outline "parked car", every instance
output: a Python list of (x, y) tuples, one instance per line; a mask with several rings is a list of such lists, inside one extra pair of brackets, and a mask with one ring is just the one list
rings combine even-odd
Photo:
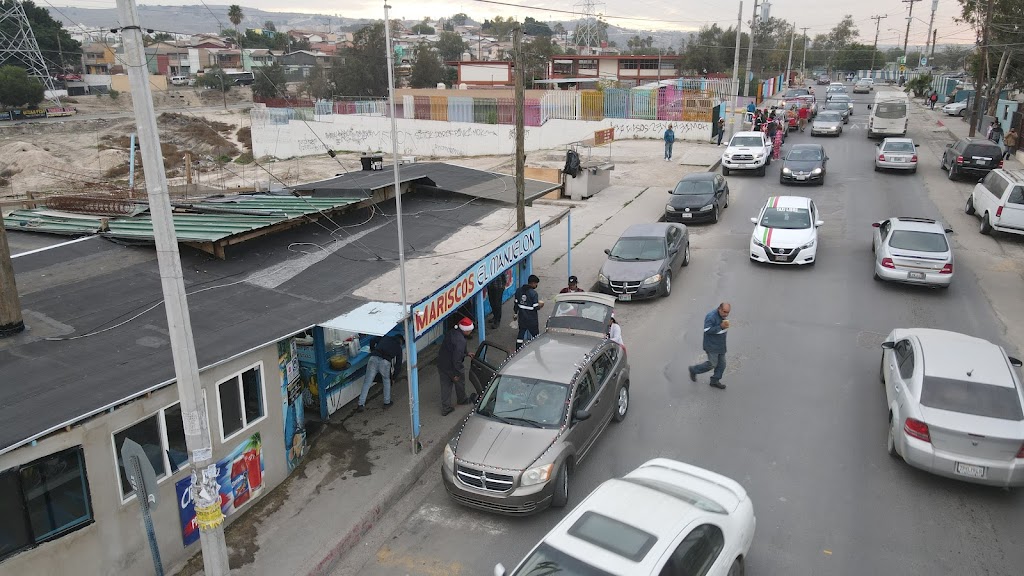
[(828, 157), (823, 147), (818, 144), (795, 144), (789, 150), (784, 159), (779, 179), (781, 184), (794, 183), (811, 183), (822, 185), (825, 179)]
[(698, 172), (685, 175), (669, 193), (671, 197), (666, 205), (664, 215), (666, 221), (690, 222), (703, 220), (715, 223), (719, 221), (721, 211), (728, 207), (730, 198), (729, 186), (725, 177), (713, 172)]
[(1008, 355), (1000, 346), (979, 338), (943, 330), (914, 328), (893, 330), (883, 342), (879, 376), (884, 386), (888, 412), (887, 450), (891, 456), (902, 458), (907, 464), (938, 475), (965, 481), (1008, 488), (1024, 486), (1024, 416), (1021, 383), (1014, 367), (1021, 367), (1021, 361)]
[(850, 113), (850, 107), (847, 102), (838, 101), (834, 101), (830, 100), (820, 107), (819, 113), (824, 112), (833, 112), (839, 114), (843, 123), (848, 124)]
[(869, 82), (865, 79), (862, 79), (857, 81), (852, 90), (853, 94), (866, 94), (870, 93), (873, 89), (873, 83)]
[(813, 265), (816, 259), (817, 239), (817, 228), (823, 225), (813, 201), (809, 198), (796, 196), (774, 196), (769, 198), (756, 216), (750, 219), (755, 226), (750, 241), (750, 260), (756, 262), (791, 265)]
[(977, 178), (984, 178), (991, 170), (1003, 167), (1002, 150), (998, 144), (984, 138), (976, 138), (964, 137), (953, 143), (947, 144), (940, 161), (940, 167), (944, 170), (948, 170), (948, 179), (953, 180), (965, 175)]
[[(734, 480), (710, 471), (677, 461), (659, 458), (647, 462), (623, 477), (605, 481), (545, 535), (512, 572), (512, 576), (536, 576), (554, 574), (604, 576), (660, 576), (665, 575), (742, 576), (756, 527), (756, 519), (751, 501), (745, 490)], [(494, 571), (495, 576), (505, 576), (505, 568), (499, 564)]]
[(872, 251), (875, 256), (874, 279), (944, 288), (948, 288), (952, 281), (954, 273), (954, 262), (953, 251), (946, 235), (953, 231), (944, 224), (932, 219), (911, 217), (895, 217), (873, 223)]
[(608, 257), (600, 271), (598, 281), (600, 291), (624, 301), (659, 296), (668, 297), (671, 293), (674, 268), (688, 266), (690, 257), (689, 231), (685, 225), (671, 223), (633, 224), (625, 230), (612, 248), (604, 250)]
[(728, 176), (732, 170), (751, 170), (756, 171), (757, 175), (764, 176), (766, 166), (770, 164), (773, 146), (766, 133), (758, 131), (737, 132), (730, 140), (721, 161), (723, 175)]
[(629, 407), (629, 367), (624, 349), (606, 337), (616, 300), (606, 295), (586, 292), (559, 294), (554, 299), (555, 310), (544, 332), (512, 355), (500, 346), (485, 340), (470, 361), (470, 376), (489, 383), (458, 435), (447, 443), (441, 466), (444, 485), (451, 498), (463, 505), (509, 515), (529, 515), (551, 506), (562, 507), (569, 502), (570, 477), (611, 420), (624, 421)]
[(980, 232), (989, 236), (994, 231), (1020, 235), (1024, 234), (1024, 171), (996, 169), (991, 171), (977, 184), (966, 202), (965, 212), (970, 215), (977, 214), (981, 217)]
[(956, 102), (947, 104), (942, 107), (942, 112), (950, 116), (957, 116), (962, 117), (966, 114), (967, 100)]
[(875, 148), (874, 168), (876, 172), (886, 169), (897, 170), (908, 170), (912, 173), (916, 173), (918, 160), (917, 149), (918, 145), (909, 138), (886, 138)]
[(826, 111), (817, 115), (811, 124), (811, 136), (826, 135), (840, 136), (843, 131), (843, 120), (840, 113), (833, 111)]

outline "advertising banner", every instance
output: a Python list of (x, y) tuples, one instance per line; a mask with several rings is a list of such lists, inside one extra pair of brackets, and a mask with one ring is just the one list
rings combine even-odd
[(298, 465), (307, 450), (304, 420), (303, 381), (301, 377), (300, 364), (296, 342), (294, 338), (289, 339), (278, 342), (279, 370), (282, 380), (282, 405), (284, 417), (284, 447), (286, 452), (289, 473)]
[[(217, 462), (218, 480), (221, 508), (225, 517), (229, 516), (260, 494), (263, 488), (264, 461), (262, 455), (262, 443), (260, 434), (256, 433), (243, 442), (226, 457)], [(184, 546), (187, 546), (199, 539), (199, 532), (195, 517), (194, 505), (191, 496), (191, 476), (179, 480), (175, 485)]]

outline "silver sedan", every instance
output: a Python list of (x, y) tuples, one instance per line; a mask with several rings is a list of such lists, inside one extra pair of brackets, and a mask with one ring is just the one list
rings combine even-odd
[(924, 285), (941, 288), (948, 288), (953, 278), (954, 266), (953, 252), (946, 235), (953, 230), (932, 219), (908, 217), (894, 217), (873, 224), (873, 235), (872, 250), (875, 256), (874, 279), (879, 280)]
[(811, 136), (824, 135), (831, 135), (838, 136), (842, 134), (843, 128), (842, 129), (843, 121), (842, 117), (839, 113), (832, 111), (821, 111), (815, 118), (811, 126)]
[(882, 344), (880, 378), (884, 386), (888, 413), (887, 450), (891, 456), (902, 458), (907, 464), (938, 475), (970, 482), (1008, 488), (1024, 486), (1024, 399), (1019, 378), (1014, 368), (1022, 365), (1020, 360), (1008, 356), (1000, 346), (979, 338), (943, 330), (915, 328), (893, 330)]
[(909, 138), (886, 138), (875, 148), (874, 167), (876, 172), (886, 169), (899, 170), (908, 170), (912, 173), (916, 173), (918, 164), (917, 145)]

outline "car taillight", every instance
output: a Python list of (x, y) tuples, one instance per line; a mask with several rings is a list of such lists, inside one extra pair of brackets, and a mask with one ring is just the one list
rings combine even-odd
[(997, 209), (996, 213), (996, 217), (1001, 217), (1001, 214), (1003, 210), (1003, 206), (1001, 204)]
[(963, 156), (957, 156), (956, 161), (957, 164), (962, 164), (963, 162)]
[(1016, 458), (1019, 459), (1024, 459), (1024, 444), (1022, 444), (1020, 451), (1017, 453)]
[(940, 274), (952, 274), (953, 272), (953, 265), (950, 263), (946, 263), (940, 271)]
[(904, 431), (907, 435), (918, 439), (930, 443), (930, 433), (927, 424), (918, 420), (911, 418), (907, 418), (905, 422)]
[(878, 158), (881, 161), (885, 161), (885, 157), (884, 154), (880, 154)]
[(894, 269), (895, 267), (892, 259), (890, 258), (883, 258), (881, 265), (886, 268), (889, 268)]
[(916, 162), (918, 161), (918, 157), (916, 154), (911, 157), (911, 162)]

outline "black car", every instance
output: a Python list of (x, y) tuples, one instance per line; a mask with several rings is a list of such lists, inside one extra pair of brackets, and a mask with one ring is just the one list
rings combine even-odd
[(783, 165), (780, 174), (780, 183), (813, 183), (819, 185), (823, 185), (825, 179), (828, 157), (823, 147), (818, 144), (797, 144), (791, 147), (783, 161)]
[(850, 109), (848, 103), (844, 101), (835, 101), (829, 100), (821, 107), (821, 111), (826, 111), (835, 112), (841, 115), (844, 124), (848, 124), (850, 113)]
[(715, 223), (719, 221), (721, 211), (728, 207), (730, 198), (728, 183), (722, 175), (710, 172), (699, 172), (685, 175), (669, 193), (671, 196), (665, 208), (665, 220), (682, 222), (709, 221)]
[(688, 266), (690, 257), (690, 246), (687, 226), (674, 223), (633, 224), (626, 229), (612, 248), (604, 251), (609, 257), (601, 268), (598, 278), (600, 292), (613, 295), (619, 300), (630, 300), (658, 296), (669, 296), (672, 289), (673, 270), (677, 267)]
[(817, 84), (820, 85), (829, 85), (831, 81), (830, 77), (826, 74), (823, 74), (818, 76), (817, 80)]
[(981, 178), (994, 169), (1003, 167), (1002, 150), (998, 144), (983, 138), (973, 138), (965, 137), (952, 144), (947, 144), (940, 163), (941, 168), (948, 171), (948, 179), (953, 180), (963, 176), (971, 176), (975, 178)]

